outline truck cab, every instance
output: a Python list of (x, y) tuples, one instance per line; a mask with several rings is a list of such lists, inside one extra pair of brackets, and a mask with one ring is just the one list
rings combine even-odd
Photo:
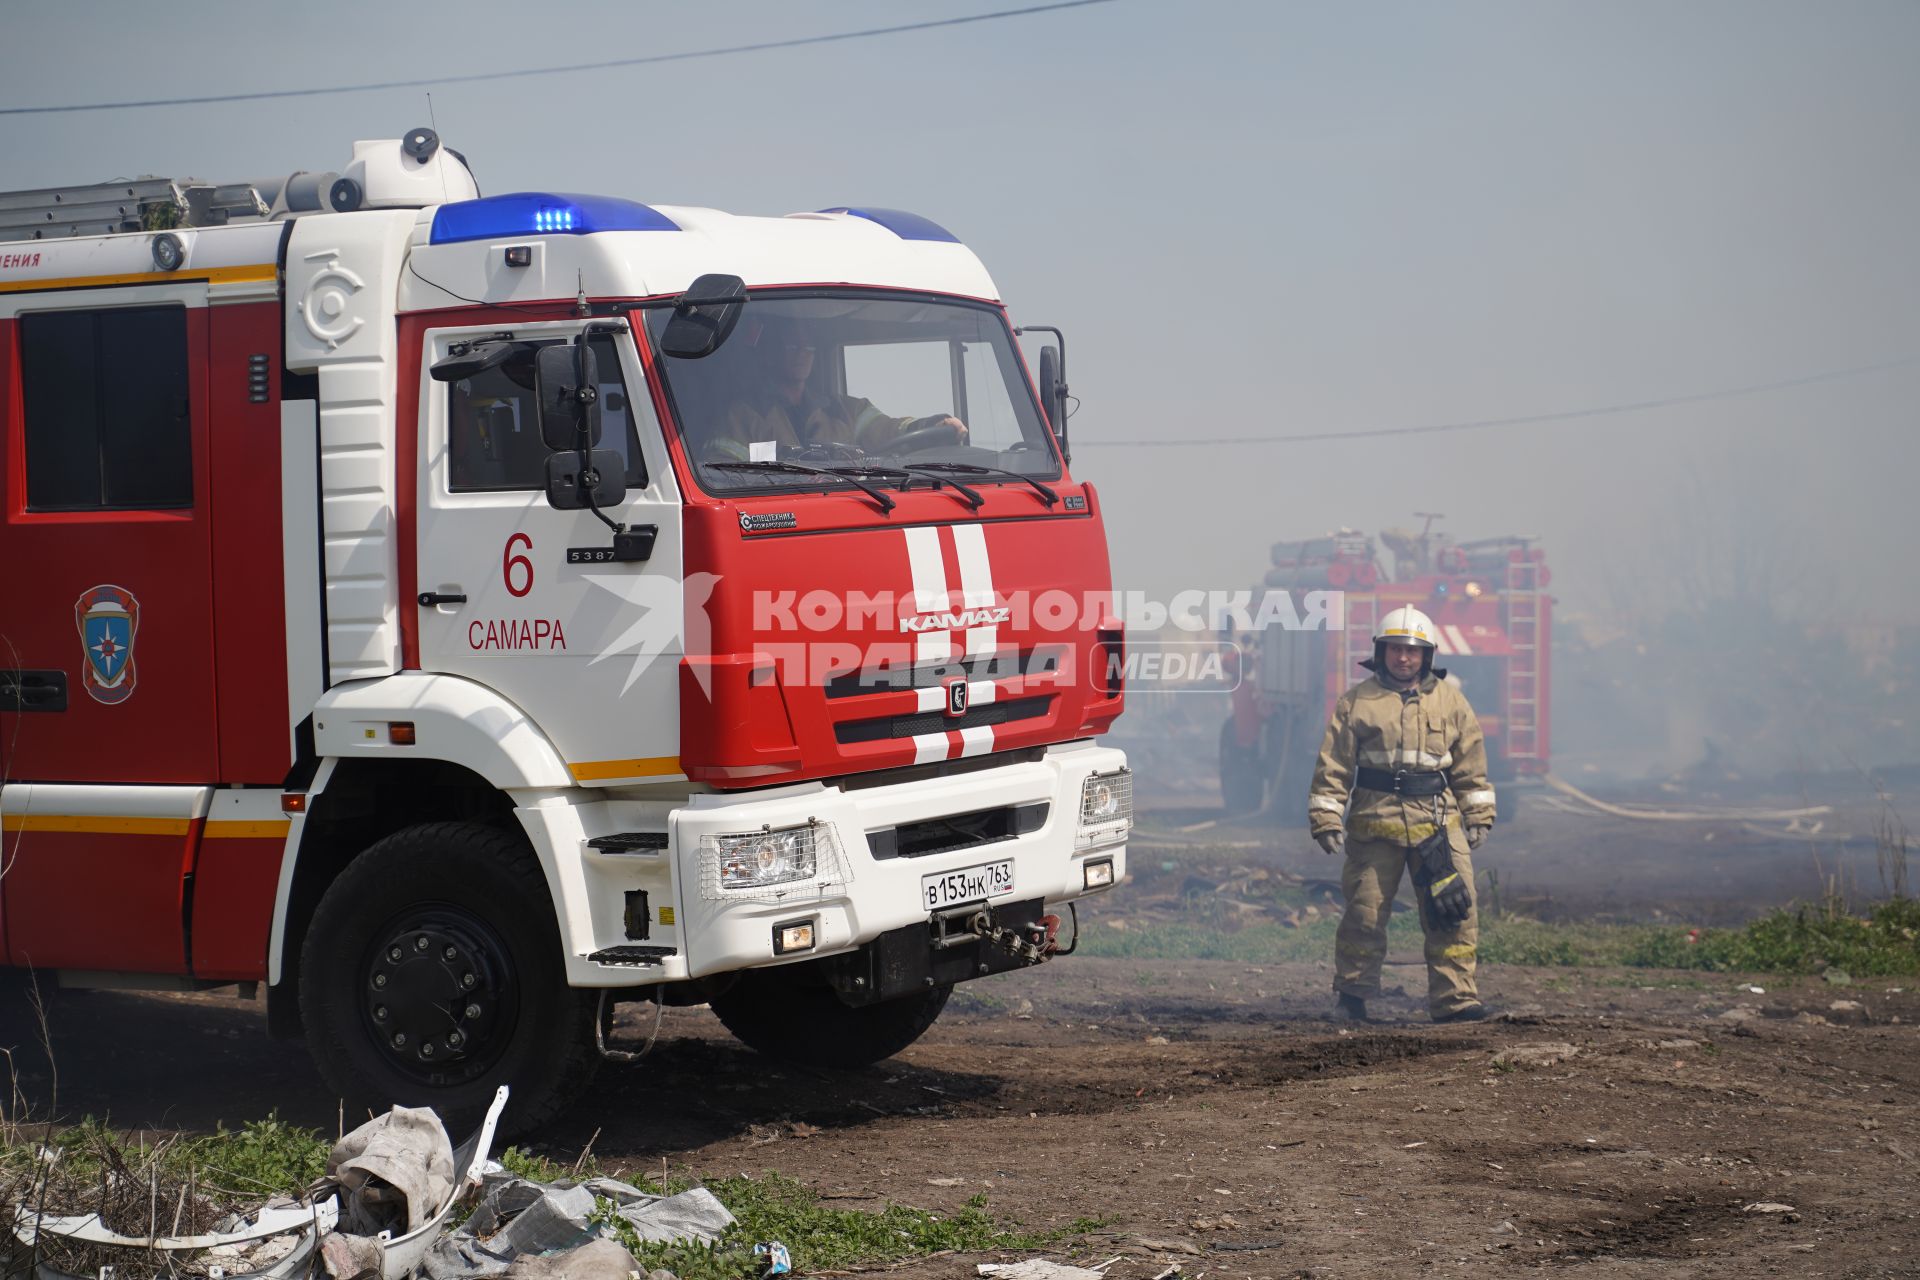
[(775, 219), (543, 191), (482, 198), (458, 157), (421, 131), (358, 146), (344, 175), (303, 176), (199, 226), (191, 183), (158, 198), (191, 216), (164, 231), (117, 229), (0, 247), (0, 383), (8, 397), (1, 555), (25, 569), (0, 667), (0, 732), (11, 744), (0, 814), (16, 866), (0, 886), (6, 960), (74, 982), (187, 987), (266, 982), (273, 1028), (306, 1035), (322, 1073), (342, 1097), (477, 1112), (500, 1082), (514, 1085), (510, 1124), (537, 1124), (584, 1087), (614, 1001), (706, 1003), (751, 1047), (823, 1065), (859, 1066), (903, 1049), (932, 1023), (956, 981), (1042, 962), (1071, 947), (1074, 901), (1120, 882), (1132, 809), (1125, 756), (1093, 741), (1122, 711), (1120, 650), (1097, 494), (1068, 471), (1059, 355), (1045, 354), (1037, 388), (992, 281), (971, 251), (936, 223), (892, 210), (848, 207)]

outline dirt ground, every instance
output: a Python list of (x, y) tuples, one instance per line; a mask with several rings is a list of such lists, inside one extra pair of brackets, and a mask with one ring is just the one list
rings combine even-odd
[[(992, 1210), (1036, 1230), (1098, 1217), (1076, 1258), (1120, 1280), (1147, 1280), (1177, 1261), (1185, 1277), (1323, 1277), (1584, 1267), (1615, 1276), (1920, 1276), (1920, 981), (1826, 982), (1640, 970), (1484, 968), (1483, 991), (1505, 1016), (1481, 1026), (1433, 1027), (1411, 997), (1379, 1003), (1382, 1024), (1351, 1029), (1326, 1021), (1330, 965), (1076, 958), (964, 986), (923, 1041), (877, 1069), (844, 1075), (775, 1066), (735, 1044), (706, 1010), (667, 1010), (645, 1061), (604, 1067), (587, 1099), (545, 1137), (548, 1153), (570, 1161), (589, 1141), (601, 1162), (710, 1176), (781, 1170), (849, 1208), (900, 1202), (939, 1212), (985, 1190)], [(182, 996), (66, 994), (54, 1008), (60, 1112), (111, 1116), (116, 1125), (201, 1130), (268, 1114), (333, 1131), (338, 1117), (299, 1047), (265, 1038), (263, 1005), (217, 994)], [(1484, 860), (1551, 915), (1723, 920), (1818, 891), (1829, 875), (1875, 876), (1872, 848), (1641, 829), (1540, 806), (1497, 834)], [(1204, 814), (1158, 812), (1133, 850), (1134, 879), (1081, 916), (1085, 929), (1156, 918), (1198, 867), (1252, 866), (1312, 876), (1333, 871), (1305, 842), (1253, 826), (1187, 832)], [(918, 1260), (889, 1274), (958, 1280), (991, 1256)], [(652, 1027), (652, 1005), (623, 1007), (618, 1037), (635, 1045)], [(1417, 954), (1393, 955), (1388, 988), (1424, 989)], [(42, 1065), (25, 1083), (44, 1106), (55, 1082)], [(1839, 998), (1862, 1002), (1866, 1021), (1829, 1008)], [(1850, 811), (1827, 834), (1869, 821)]]

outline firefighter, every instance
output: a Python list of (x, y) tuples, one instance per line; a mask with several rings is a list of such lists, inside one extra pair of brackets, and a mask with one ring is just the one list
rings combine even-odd
[(1314, 840), (1330, 855), (1344, 854), (1342, 881), (1347, 905), (1337, 933), (1335, 960), (1336, 1018), (1366, 1021), (1365, 1000), (1379, 996), (1388, 920), (1403, 871), (1410, 871), (1425, 941), (1429, 1009), (1434, 1022), (1477, 1021), (1487, 1016), (1475, 984), (1476, 923), (1470, 852), (1482, 843), (1495, 821), (1495, 794), (1488, 780), (1484, 738), (1465, 696), (1433, 664), (1437, 636), (1433, 622), (1416, 608), (1402, 607), (1387, 613), (1374, 637), (1374, 658), (1362, 665), (1374, 673), (1338, 699), (1323, 741), (1309, 797), (1309, 823)]
[(707, 449), (708, 457), (747, 459), (747, 442), (772, 441), (783, 455), (801, 450), (826, 456), (877, 451), (910, 431), (928, 437), (923, 444), (967, 442), (967, 425), (951, 415), (939, 414), (924, 418), (897, 418), (882, 413), (870, 400), (849, 395), (823, 394), (815, 386), (816, 339), (804, 326), (784, 319), (764, 321), (754, 349), (759, 358), (758, 381), (730, 406), (716, 436)]

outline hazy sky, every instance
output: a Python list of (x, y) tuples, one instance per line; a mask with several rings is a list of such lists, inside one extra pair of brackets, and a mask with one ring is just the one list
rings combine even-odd
[[(1920, 622), (1911, 540), (1920, 365), (1781, 391), (1610, 417), (1384, 441), (1145, 450), (1121, 442), (1346, 430), (1540, 414), (1734, 388), (1920, 355), (1920, 3), (1182, 3), (1118, 0), (1085, 8), (867, 40), (637, 68), (433, 88), (433, 123), (470, 160), (484, 191), (570, 189), (768, 214), (862, 202), (912, 209), (949, 226), (983, 256), (1018, 321), (1060, 324), (1069, 334), (1078, 471), (1106, 495), (1117, 578), (1153, 590), (1246, 584), (1264, 569), (1268, 543), (1348, 524), (1373, 529), (1437, 509), (1461, 537), (1523, 531), (1545, 537), (1563, 601), (1576, 611), (1666, 580), (1674, 543), (1752, 540), (1801, 550), (1845, 608)], [(316, 86), (524, 68), (848, 30), (1006, 8), (1010, 1), (813, 3), (109, 4), (11, 7), (0, 52), (0, 107)], [(13, 189), (151, 173), (227, 180), (345, 166), (354, 138), (393, 137), (430, 119), (424, 90), (392, 90), (258, 103), (7, 117), (3, 186)]]

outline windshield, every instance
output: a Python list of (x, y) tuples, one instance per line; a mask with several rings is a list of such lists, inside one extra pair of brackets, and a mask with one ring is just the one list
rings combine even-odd
[[(742, 463), (793, 462), (835, 467), (871, 462), (891, 466), (954, 463), (1002, 469), (1041, 479), (1059, 478), (1059, 462), (999, 312), (987, 307), (948, 302), (785, 292), (748, 301), (737, 328), (717, 352), (696, 361), (660, 356), (658, 364), (688, 456), (704, 489), (722, 491), (802, 488), (841, 482), (774, 465), (761, 469)], [(656, 345), (672, 312), (663, 308), (648, 312), (647, 323)]]

